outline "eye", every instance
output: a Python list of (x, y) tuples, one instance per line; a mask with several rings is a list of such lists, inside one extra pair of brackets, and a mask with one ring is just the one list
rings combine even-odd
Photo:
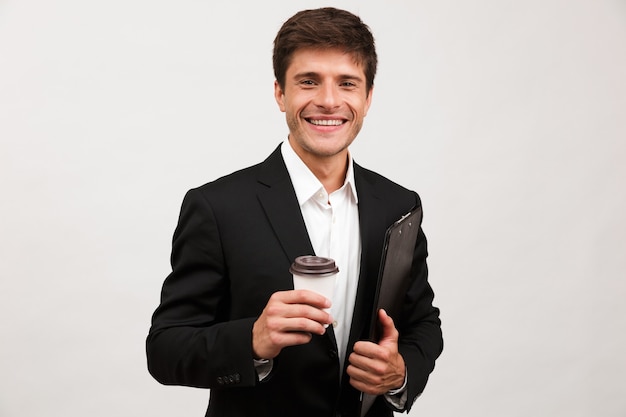
[(356, 86), (356, 84), (354, 82), (350, 81), (343, 81), (340, 85), (341, 87), (348, 88), (355, 88)]
[(313, 86), (317, 84), (312, 80), (310, 79), (306, 79), (301, 81), (300, 80), (300, 84), (306, 86)]

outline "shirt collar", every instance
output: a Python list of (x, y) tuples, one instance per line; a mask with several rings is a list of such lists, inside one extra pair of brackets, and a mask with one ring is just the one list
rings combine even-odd
[[(323, 185), (304, 163), (295, 152), (287, 140), (281, 144), (281, 153), (291, 179), (298, 201), (301, 206), (313, 196), (320, 191), (320, 189), (324, 190)], [(354, 173), (352, 156), (348, 153), (348, 167), (344, 184), (348, 188), (354, 199), (354, 202), (358, 203), (358, 198), (354, 181)]]

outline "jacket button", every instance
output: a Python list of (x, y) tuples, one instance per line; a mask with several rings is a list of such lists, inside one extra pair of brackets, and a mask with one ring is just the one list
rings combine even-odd
[(329, 356), (333, 359), (337, 358), (338, 356), (338, 352), (335, 350), (331, 350), (333, 349), (329, 350)]
[(217, 383), (220, 385), (224, 385), (225, 382), (223, 378), (221, 377), (217, 377)]

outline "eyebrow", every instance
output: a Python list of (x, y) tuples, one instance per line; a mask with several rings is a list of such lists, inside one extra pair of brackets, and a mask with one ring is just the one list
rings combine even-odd
[[(304, 72), (298, 73), (294, 75), (294, 78), (298, 79), (299, 78), (320, 78), (320, 74), (315, 72), (311, 71), (309, 72)], [(363, 82), (363, 79), (357, 75), (347, 74), (340, 74), (338, 78), (343, 79), (352, 80), (356, 81)]]

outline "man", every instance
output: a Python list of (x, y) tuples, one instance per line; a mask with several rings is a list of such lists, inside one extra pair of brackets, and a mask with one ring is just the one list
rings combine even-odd
[[(187, 192), (173, 241), (172, 271), (164, 283), (160, 305), (155, 312), (147, 341), (148, 368), (160, 383), (209, 388), (211, 392), (207, 416), (354, 416), (392, 416), (392, 410), (407, 412), (424, 387), (442, 349), (439, 310), (432, 306), (433, 293), (427, 281), (426, 239), (420, 230), (414, 254), (412, 283), (403, 305), (402, 316), (391, 318), (382, 310), (378, 313), (383, 333), (377, 344), (366, 339), (386, 228), (420, 202), (418, 195), (352, 162), (348, 147), (358, 134), (371, 103), (377, 59), (372, 36), (367, 26), (351, 13), (331, 8), (301, 11), (288, 20), (277, 34), (274, 45), (275, 98), (289, 126), (289, 137), (265, 161)], [(340, 268), (332, 301), (307, 290), (294, 290), (289, 267), (297, 256), (311, 254), (334, 258)], [(373, 395), (374, 401), (365, 401), (360, 412), (362, 392)]]

